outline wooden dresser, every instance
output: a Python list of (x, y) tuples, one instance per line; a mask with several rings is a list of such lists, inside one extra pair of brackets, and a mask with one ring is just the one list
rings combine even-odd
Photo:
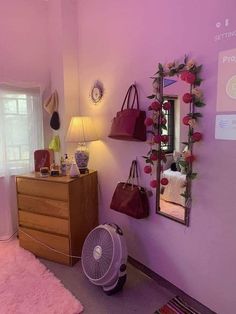
[[(84, 241), (87, 235), (98, 223), (98, 212), (97, 171), (91, 171), (87, 174), (82, 175), (78, 178), (71, 178), (67, 176), (59, 177), (49, 177), (43, 178), (37, 173), (33, 173), (22, 175), (16, 177), (19, 226), (19, 238), (20, 246), (30, 251), (40, 257), (68, 265), (72, 265), (79, 260), (56, 252), (59, 251), (65, 254), (70, 255), (81, 256), (81, 252)], [(48, 247), (55, 249), (56, 251), (51, 250)]]

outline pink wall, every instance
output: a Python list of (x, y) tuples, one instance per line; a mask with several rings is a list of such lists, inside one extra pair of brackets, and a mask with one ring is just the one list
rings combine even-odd
[[(57, 154), (56, 159), (58, 161), (60, 160), (60, 156), (64, 156), (65, 153), (69, 153), (69, 147), (66, 146), (65, 137), (71, 116), (74, 115), (78, 115), (79, 111), (78, 97), (78, 80), (77, 31), (77, 18), (76, 1), (54, 0), (48, 1), (49, 14), (50, 62), (49, 66), (50, 68), (52, 90), (57, 89), (59, 96), (59, 112), (61, 119), (61, 125), (60, 130), (53, 132), (60, 135), (61, 141), (61, 152)], [(75, 148), (72, 146), (73, 153)]]
[(2, 0), (0, 4), (0, 49), (1, 53), (0, 64), (0, 81), (14, 82), (29, 82), (45, 86), (49, 81), (48, 54), (48, 43), (47, 30), (48, 24), (47, 7), (46, 2), (39, 0), (21, 0), (17, 1), (13, 0)]
[[(190, 1), (158, 0), (137, 1), (81, 0), (78, 4), (78, 21), (80, 97), (83, 113), (95, 115), (103, 141), (91, 144), (91, 159), (90, 166), (98, 170), (101, 194), (100, 199), (100, 222), (116, 221), (124, 229), (128, 245), (129, 254), (213, 310), (223, 314), (231, 314), (236, 305), (235, 292), (236, 275), (234, 269), (236, 261), (235, 241), (236, 235), (236, 214), (234, 202), (235, 186), (235, 142), (214, 140), (214, 124), (216, 112), (217, 60), (219, 51), (235, 47), (235, 37), (215, 42), (214, 35), (227, 30), (222, 26), (220, 30), (215, 27), (216, 22), (229, 18), (230, 22), (228, 29), (232, 31), (236, 29), (234, 14), (235, 0), (218, 1), (208, 0), (201, 2), (194, 0)], [(155, 214), (154, 197), (151, 201), (152, 209), (149, 219), (137, 221), (109, 210), (110, 201), (117, 182), (126, 178), (130, 162), (135, 156), (143, 164), (141, 156), (147, 151), (146, 143), (138, 143), (118, 141), (107, 138), (112, 117), (119, 109), (128, 86), (135, 80), (139, 89), (142, 108), (146, 108), (149, 102), (146, 97), (151, 92), (151, 81), (149, 77), (156, 71), (158, 62), (164, 63), (175, 59), (181, 59), (186, 53), (204, 65), (203, 75), (205, 80), (203, 86), (207, 106), (202, 109), (204, 116), (199, 127), (204, 132), (204, 141), (196, 147), (197, 161), (195, 168), (199, 173), (199, 177), (193, 184), (193, 204), (191, 214), (191, 224), (188, 228)], [(89, 92), (93, 82), (98, 79), (103, 82), (105, 89), (104, 100), (96, 106), (91, 103)], [(142, 183), (148, 185), (147, 177), (142, 175)]]

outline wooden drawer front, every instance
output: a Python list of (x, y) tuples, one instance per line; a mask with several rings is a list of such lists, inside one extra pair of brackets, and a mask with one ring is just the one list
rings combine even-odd
[(69, 225), (68, 220), (54, 217), (46, 216), (25, 211), (19, 210), (19, 222), (20, 226), (29, 227), (31, 228), (40, 230), (68, 236), (69, 230)]
[(30, 196), (22, 194), (18, 194), (18, 208), (22, 210), (26, 210), (35, 213), (48, 215), (56, 217), (67, 218), (69, 217), (69, 214), (68, 203), (66, 202), (55, 200), (39, 198), (39, 197)]
[[(32, 252), (37, 256), (57, 262), (69, 265), (71, 262), (70, 258), (62, 254), (56, 252), (44, 246), (39, 242), (41, 242), (50, 247), (56, 250), (65, 254), (69, 255), (69, 239), (65, 237), (56, 235), (49, 234), (47, 233), (29, 229), (27, 228), (20, 227), (19, 232), (19, 238), (20, 246)], [(34, 240), (22, 232), (26, 233), (37, 240), (39, 241)]]
[(55, 182), (51, 182), (38, 180), (21, 178), (17, 178), (17, 189), (18, 193), (24, 194), (41, 197), (45, 197), (45, 198), (58, 200), (67, 201), (68, 199), (68, 185), (66, 184)]

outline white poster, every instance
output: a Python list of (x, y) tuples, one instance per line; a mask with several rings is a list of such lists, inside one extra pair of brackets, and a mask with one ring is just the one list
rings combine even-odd
[(217, 98), (217, 111), (223, 111), (221, 112), (232, 111), (236, 111), (236, 49), (230, 49), (232, 50), (223, 51), (219, 53), (218, 62), (218, 77)]
[(231, 114), (232, 115), (216, 115), (215, 132), (215, 137), (216, 139), (229, 140), (236, 140), (236, 113), (235, 115)]

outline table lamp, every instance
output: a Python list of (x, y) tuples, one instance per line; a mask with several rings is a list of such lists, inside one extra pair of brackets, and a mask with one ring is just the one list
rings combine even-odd
[(70, 123), (67, 133), (66, 137), (66, 141), (69, 142), (74, 143), (74, 142), (78, 143), (78, 146), (75, 152), (75, 160), (77, 165), (79, 169), (82, 174), (87, 172), (88, 171), (87, 164), (88, 166), (89, 156), (89, 151), (86, 145), (86, 141), (87, 142), (98, 140), (98, 137), (95, 130), (94, 124), (91, 117), (85, 116), (74, 116), (73, 118), (72, 116)]

